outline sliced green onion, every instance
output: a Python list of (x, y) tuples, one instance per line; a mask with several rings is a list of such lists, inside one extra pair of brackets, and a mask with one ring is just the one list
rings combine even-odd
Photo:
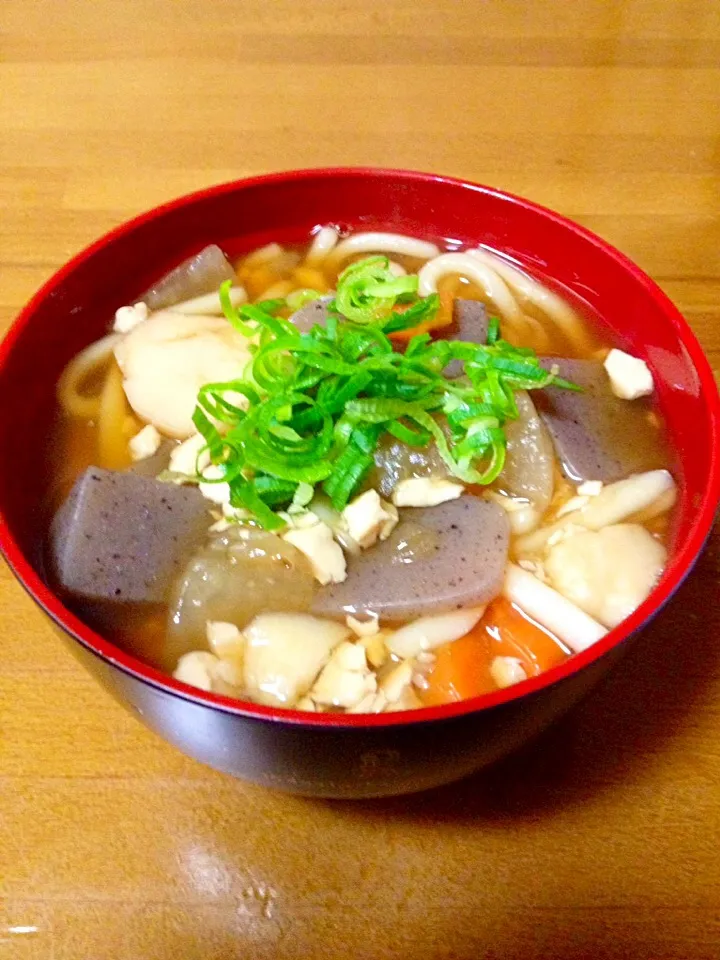
[[(285, 308), (296, 309), (321, 295), (312, 290), (296, 291), (286, 299), (232, 307), (229, 281), (220, 287), (219, 295), (224, 314), (233, 327), (249, 338), (251, 359), (242, 379), (204, 385), (199, 392), (193, 420), (212, 462), (221, 469), (215, 481), (229, 484), (232, 505), (248, 510), (267, 529), (280, 529), (284, 522), (274, 509), (303, 510), (313, 501), (318, 483), (339, 512), (359, 489), (373, 463), (380, 436), (388, 434), (413, 448), (434, 443), (450, 474), (469, 484), (489, 484), (502, 472), (506, 454), (505, 424), (519, 415), (514, 393), (552, 385), (565, 389), (580, 389), (542, 368), (533, 350), (515, 347), (500, 337), (499, 320), (490, 317), (486, 344), (434, 339), (426, 332), (410, 338), (404, 353), (395, 350), (387, 335), (432, 321), (440, 305), (438, 296), (417, 297), (417, 276), (395, 277), (385, 256), (372, 256), (351, 264), (338, 278), (336, 297), (328, 305), (326, 322), (303, 334), (278, 312)], [(451, 360), (460, 361), (462, 376), (450, 381), (443, 372)]]

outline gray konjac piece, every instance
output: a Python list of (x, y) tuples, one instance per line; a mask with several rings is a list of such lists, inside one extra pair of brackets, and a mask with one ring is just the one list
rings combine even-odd
[(582, 393), (553, 387), (532, 392), (532, 397), (551, 435), (559, 458), (568, 477), (573, 481), (596, 480), (612, 482), (634, 473), (664, 467), (668, 460), (662, 431), (652, 417), (652, 405), (647, 399), (623, 400), (613, 395), (604, 366), (598, 361), (549, 357), (541, 359), (541, 365), (548, 370), (556, 364), (561, 376), (583, 388)]
[(302, 333), (306, 333), (310, 331), (314, 325), (325, 326), (328, 314), (328, 306), (334, 298), (334, 295), (330, 295), (309, 302), (291, 315), (290, 320)]
[[(477, 301), (465, 299), (455, 299), (453, 309), (453, 325), (446, 334), (443, 332), (445, 339), (464, 342), (486, 344), (489, 320), (485, 306)], [(445, 377), (456, 378), (462, 374), (462, 364), (457, 360), (453, 360), (444, 370)]]
[(60, 586), (78, 600), (144, 604), (163, 603), (172, 582), (193, 548), (205, 536), (212, 521), (207, 502), (196, 488), (174, 486), (131, 472), (116, 472), (90, 466), (76, 482), (68, 498), (57, 513), (51, 526), (49, 549), (52, 572)]
[(347, 613), (371, 611), (388, 621), (401, 622), (423, 616), (486, 603), (500, 592), (507, 559), (509, 536), (509, 525), (506, 513), (497, 505), (469, 495), (429, 508), (404, 510), (401, 521), (389, 539), (349, 559), (347, 580), (322, 588), (315, 596), (312, 611), (321, 616), (342, 617)]

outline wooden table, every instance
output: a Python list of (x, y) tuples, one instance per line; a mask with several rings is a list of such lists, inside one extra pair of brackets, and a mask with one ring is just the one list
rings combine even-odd
[[(278, 960), (411, 958), (415, 960), (688, 959), (720, 957), (720, 613), (718, 609), (720, 538), (716, 537), (686, 588), (614, 676), (540, 742), (483, 776), (425, 796), (373, 803), (311, 802), (245, 786), (182, 757), (118, 708), (76, 664), (5, 568), (0, 574), (0, 960)], [(194, 188), (271, 169), (339, 164), (378, 164), (440, 171), (507, 188), (564, 212), (616, 244), (648, 270), (685, 312), (713, 360), (720, 364), (720, 8), (715, 0), (653, 0), (549, 2), (446, 0), (225, 0), (213, 4), (199, 0), (4, 0), (0, 8), (0, 306), (3, 327), (38, 286), (73, 253), (132, 214)]]

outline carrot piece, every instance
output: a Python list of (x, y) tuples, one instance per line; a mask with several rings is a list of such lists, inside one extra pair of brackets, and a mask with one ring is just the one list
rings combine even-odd
[(428, 688), (417, 692), (424, 705), (438, 705), (455, 702), (495, 690), (496, 686), (490, 675), (489, 669), (491, 660), (489, 636), (477, 627), (473, 631), (453, 642), (438, 648), (433, 668), (427, 678)]
[(528, 618), (514, 605), (504, 597), (498, 597), (488, 607), (483, 618), (478, 626), (483, 628), (492, 640), (491, 656), (511, 656), (520, 659), (526, 672), (530, 676), (537, 675), (565, 660), (570, 652), (556, 638)]
[(454, 301), (461, 282), (459, 277), (445, 277), (438, 282), (438, 293), (440, 300), (440, 306), (436, 315), (433, 319), (409, 329), (393, 332), (389, 338), (394, 341), (409, 341), (413, 336), (436, 329), (440, 329), (453, 323), (453, 311)]
[(564, 661), (570, 653), (558, 640), (531, 621), (517, 608), (503, 597), (498, 597), (490, 604), (480, 622), (464, 637), (437, 649), (435, 663), (427, 678), (428, 688), (417, 692), (424, 705), (437, 705), (454, 702), (494, 691), (497, 687), (490, 673), (491, 663), (496, 656), (512, 657), (519, 660), (528, 676), (535, 676)]

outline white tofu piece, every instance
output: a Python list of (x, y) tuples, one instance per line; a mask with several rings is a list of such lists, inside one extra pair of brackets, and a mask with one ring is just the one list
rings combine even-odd
[(233, 524), (229, 520), (224, 517), (219, 519), (209, 527), (209, 532), (223, 532), (230, 528)]
[(344, 670), (365, 672), (368, 668), (365, 649), (360, 644), (352, 642), (345, 642), (334, 651), (332, 659), (340, 668)]
[(213, 653), (222, 658), (234, 658), (242, 656), (244, 645), (244, 638), (238, 627), (231, 623), (223, 621), (206, 621), (206, 636), (210, 647)]
[(347, 709), (348, 714), (366, 713), (379, 714), (387, 707), (387, 701), (382, 691), (374, 693), (370, 693), (354, 706)]
[(582, 483), (577, 486), (577, 495), (590, 497), (599, 495), (602, 491), (604, 485), (602, 481), (598, 480), (593, 481), (589, 480)]
[(491, 661), (490, 672), (491, 676), (499, 688), (503, 689), (527, 679), (527, 674), (520, 660), (516, 658), (507, 656), (497, 656)]
[(123, 306), (116, 311), (113, 327), (114, 331), (120, 333), (126, 333), (146, 320), (149, 314), (147, 305), (142, 301), (133, 305)]
[(397, 712), (421, 708), (424, 705), (415, 692), (412, 687), (404, 687), (402, 692), (397, 700), (389, 702), (382, 711), (386, 713)]
[(292, 529), (282, 535), (285, 540), (289, 542), (302, 552), (310, 561), (315, 578), (323, 585), (330, 583), (339, 583), (345, 580), (347, 576), (347, 566), (345, 557), (341, 548), (334, 539), (332, 529), (322, 521), (318, 521), (310, 526)]
[(376, 490), (370, 489), (351, 501), (341, 513), (347, 525), (348, 533), (362, 548), (369, 548), (379, 539), (385, 541), (396, 525), (399, 519), (396, 507), (382, 500)]
[(617, 349), (611, 349), (604, 361), (604, 366), (608, 375), (612, 392), (621, 399), (631, 400), (652, 394), (654, 387), (651, 371), (645, 361)]
[(205, 441), (201, 434), (196, 433), (175, 447), (170, 454), (169, 465), (169, 471), (189, 476), (196, 476), (198, 467), (201, 471), (210, 464), (210, 456), (208, 451), (203, 449), (206, 445)]
[(236, 695), (242, 691), (243, 685), (243, 671), (241, 663), (234, 659), (219, 659), (211, 672), (213, 683), (213, 691), (225, 694)]
[(151, 456), (158, 451), (163, 438), (153, 424), (148, 424), (131, 438), (128, 445), (133, 461), (138, 461)]
[(223, 517), (229, 520), (248, 520), (252, 518), (252, 515), (250, 511), (241, 507), (235, 507), (228, 503), (222, 503), (222, 509)]
[(378, 668), (384, 665), (390, 655), (386, 643), (387, 633), (380, 631), (370, 636), (363, 637), (359, 640), (366, 652), (367, 659), (373, 667)]
[(399, 507), (427, 507), (434, 506), (461, 496), (465, 489), (463, 485), (443, 478), (409, 478), (398, 483), (393, 490), (392, 497), (393, 503)]
[(334, 648), (348, 638), (350, 631), (344, 625), (304, 614), (288, 613), (267, 614), (257, 615), (244, 630), (246, 641), (244, 664), (244, 688), (253, 700), (264, 704), (292, 707), (305, 695), (328, 660)]
[(206, 651), (193, 651), (181, 656), (173, 675), (175, 679), (208, 692), (212, 690), (214, 673), (219, 661), (215, 655)]
[(413, 677), (414, 665), (411, 660), (404, 660), (386, 673), (380, 683), (379, 688), (383, 693), (387, 699), (388, 703), (392, 704), (399, 700), (403, 693), (410, 685)]
[[(228, 483), (224, 482), (204, 483), (202, 482), (198, 484), (198, 488), (204, 497), (217, 505), (224, 506), (230, 503), (230, 487)], [(211, 464), (203, 469), (202, 476), (208, 479), (218, 480), (224, 475), (222, 470), (218, 465)]]
[(366, 614), (367, 620), (359, 620), (350, 613), (345, 618), (345, 622), (350, 628), (356, 637), (374, 637), (376, 633), (380, 633), (380, 621), (377, 614), (371, 612)]
[(337, 647), (310, 691), (310, 697), (315, 703), (333, 707), (352, 708), (361, 702), (370, 694), (374, 694), (377, 689), (377, 681), (375, 675), (369, 670), (364, 649), (360, 644), (346, 642)]
[(321, 522), (320, 518), (314, 512), (304, 509), (302, 511), (294, 513), (286, 512), (279, 512), (279, 516), (284, 519), (288, 526), (293, 529), (305, 529), (313, 526)]

